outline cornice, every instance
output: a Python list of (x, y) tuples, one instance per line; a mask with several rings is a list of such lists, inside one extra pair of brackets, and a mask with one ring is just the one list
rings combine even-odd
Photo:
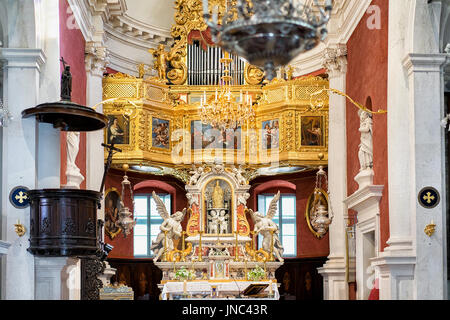
[(44, 53), (41, 49), (17, 48), (0, 48), (0, 59), (7, 62), (5, 66), (7, 68), (28, 68), (26, 69), (35, 68), (40, 72), (42, 65), (44, 65), (46, 61), (46, 57)]
[[(324, 59), (324, 49), (327, 48), (339, 46), (347, 43), (356, 28), (372, 2), (371, 0), (360, 0), (356, 1), (352, 0), (335, 0), (331, 19), (328, 25), (329, 33), (327, 39), (316, 48), (305, 54), (300, 55), (291, 65), (296, 66), (302, 72), (296, 76), (310, 73), (314, 71), (319, 70), (323, 67)], [(304, 64), (307, 68), (301, 68)]]

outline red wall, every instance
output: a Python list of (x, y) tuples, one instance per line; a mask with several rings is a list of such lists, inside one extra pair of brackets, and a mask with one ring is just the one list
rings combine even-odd
[[(86, 82), (87, 78), (85, 68), (85, 41), (80, 29), (71, 27), (76, 23), (71, 13), (67, 0), (59, 0), (60, 11), (60, 54), (71, 67), (72, 79), (72, 101), (82, 105), (86, 105)], [(86, 134), (81, 132), (80, 143), (80, 150), (76, 162), (83, 176), (86, 176)], [(68, 183), (65, 174), (67, 161), (66, 148), (66, 132), (61, 132), (61, 170), (60, 174), (61, 180), (61, 185)], [(86, 183), (84, 180), (80, 188), (86, 189)], [(61, 62), (61, 74), (64, 69)]]
[[(360, 103), (365, 104), (369, 95), (372, 100), (373, 110), (387, 109), (388, 44), (388, 0), (373, 0), (371, 5), (377, 5), (381, 10), (381, 30), (369, 29), (366, 24), (370, 15), (366, 14), (360, 22), (347, 44), (348, 54), (347, 89), (349, 96)], [(381, 245), (382, 251), (386, 246), (389, 236), (388, 169), (387, 140), (387, 115), (373, 115), (374, 170), (375, 174), (374, 185), (385, 185), (380, 205), (380, 227)], [(347, 147), (348, 157), (348, 195), (353, 194), (358, 188), (358, 184), (353, 180), (360, 168), (358, 154), (360, 140), (358, 131), (360, 123), (357, 108), (347, 101), (347, 133), (348, 143)]]
[[(250, 191), (251, 196), (248, 201), (248, 207), (256, 211), (257, 209), (257, 194), (260, 192), (255, 192), (255, 190), (260, 189), (260, 186), (273, 181), (287, 181), (295, 186), (296, 201), (297, 219), (297, 258), (304, 258), (325, 257), (329, 255), (329, 238), (328, 234), (322, 239), (317, 239), (310, 231), (306, 221), (305, 214), (308, 199), (313, 192), (315, 187), (316, 172), (311, 172), (309, 173), (301, 173), (285, 175), (274, 177), (260, 177), (251, 182), (252, 187)], [(276, 182), (275, 185), (270, 187), (269, 189), (264, 189), (263, 193), (277, 193), (279, 189), (283, 193), (293, 193), (292, 188), (276, 186)]]
[[(153, 191), (158, 192), (167, 192), (166, 184), (170, 185), (172, 199), (176, 199), (172, 208), (172, 213), (183, 210), (187, 205), (186, 192), (182, 183), (175, 178), (163, 176), (154, 176), (143, 174), (129, 172), (128, 177), (132, 187), (134, 188), (137, 184), (150, 180), (154, 182), (152, 187), (147, 187), (134, 191), (134, 194), (148, 194)], [(123, 232), (121, 232), (112, 240), (105, 234), (105, 242), (114, 246), (108, 257), (111, 258), (134, 258), (133, 253), (133, 232), (125, 238)], [(110, 170), (105, 181), (105, 190), (115, 187), (121, 195), (122, 189), (121, 183), (125, 172), (118, 170)], [(124, 200), (126, 206), (132, 210), (132, 202), (130, 197), (126, 196)], [(185, 228), (188, 217), (186, 216), (182, 224)], [(129, 191), (125, 189), (125, 194), (129, 196)]]

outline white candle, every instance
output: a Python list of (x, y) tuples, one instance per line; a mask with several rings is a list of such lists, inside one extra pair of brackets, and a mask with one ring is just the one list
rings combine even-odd
[(187, 292), (187, 282), (188, 281), (184, 280), (183, 285), (183, 293), (186, 294)]
[(272, 295), (273, 293), (272, 280), (270, 280), (269, 283), (269, 294)]

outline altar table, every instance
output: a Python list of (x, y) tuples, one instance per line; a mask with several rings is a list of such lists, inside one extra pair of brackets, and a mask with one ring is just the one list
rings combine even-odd
[[(207, 299), (209, 298), (214, 299), (222, 299), (217, 297), (211, 297), (212, 288), (215, 287), (218, 295), (224, 296), (232, 296), (235, 298), (239, 296), (239, 292), (243, 298), (242, 292), (251, 284), (269, 284), (269, 281), (262, 281), (258, 282), (237, 280), (238, 281), (197, 281), (181, 282), (175, 282), (169, 281), (163, 285), (158, 285), (162, 291), (161, 298), (163, 300), (173, 300), (175, 296), (181, 296), (185, 292), (194, 299), (198, 298)], [(277, 283), (272, 283), (272, 287), (273, 297), (264, 299), (279, 300), (280, 297)], [(269, 294), (270, 290), (268, 286), (262, 294)], [(250, 297), (245, 299), (252, 299)]]

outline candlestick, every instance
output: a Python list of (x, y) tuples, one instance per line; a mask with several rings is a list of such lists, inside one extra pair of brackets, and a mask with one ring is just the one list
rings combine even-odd
[(272, 280), (270, 280), (269, 283), (269, 295), (273, 295), (273, 293)]
[(166, 261), (166, 263), (168, 259), (167, 244), (167, 231), (164, 231), (165, 238), (164, 243), (164, 261)]
[(271, 248), (270, 257), (270, 261), (274, 261), (273, 251), (274, 247), (274, 240), (273, 238), (274, 230), (270, 230), (271, 236)]
[(182, 261), (185, 262), (185, 236), (186, 232), (184, 231), (182, 231), (182, 251), (181, 255), (182, 257)]
[(187, 282), (188, 281), (184, 280), (183, 285), (183, 292), (186, 296), (187, 292)]
[(202, 235), (203, 231), (199, 231), (198, 234), (199, 232), (199, 248), (198, 261), (201, 262), (202, 262)]
[(236, 230), (235, 235), (235, 261), (237, 262), (239, 261), (238, 254), (238, 233)]

